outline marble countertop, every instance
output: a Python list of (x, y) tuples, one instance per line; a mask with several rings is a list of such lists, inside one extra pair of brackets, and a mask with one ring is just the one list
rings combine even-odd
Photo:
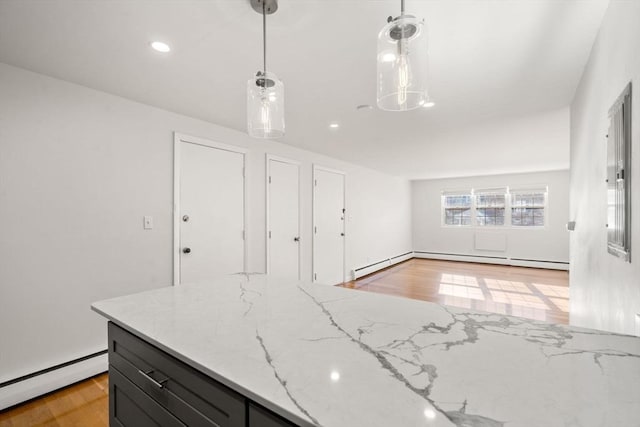
[(269, 278), (263, 275), (238, 274), (207, 283), (180, 285), (93, 303), (94, 310), (201, 371), (302, 426), (489, 426), (603, 426), (640, 427), (640, 338), (461, 309), (424, 302), (342, 288)]

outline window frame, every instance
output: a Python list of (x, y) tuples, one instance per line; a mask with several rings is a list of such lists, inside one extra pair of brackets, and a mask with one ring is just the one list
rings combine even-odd
[[(440, 215), (441, 219), (441, 226), (445, 228), (468, 228), (473, 227), (475, 218), (475, 210), (474, 206), (475, 204), (474, 199), (473, 190), (449, 190), (441, 192), (441, 199), (440, 203), (441, 209)], [(446, 213), (445, 200), (447, 196), (470, 196), (470, 222), (468, 225), (462, 224), (446, 224)]]
[[(468, 228), (480, 230), (494, 229), (498, 230), (503, 229), (526, 230), (541, 230), (547, 228), (549, 220), (549, 189), (547, 185), (534, 185), (536, 186), (519, 187), (509, 188), (511, 187), (484, 188), (476, 189), (442, 190), (440, 201), (440, 215), (442, 228)], [(523, 194), (536, 194), (538, 193), (543, 194), (544, 198), (542, 209), (544, 209), (543, 220), (543, 225), (513, 225), (512, 218), (512, 210), (517, 207), (512, 205), (516, 195)], [(484, 225), (478, 223), (478, 209), (477, 196), (484, 194), (486, 195), (495, 194), (504, 194), (505, 199), (504, 208), (504, 221), (503, 225)], [(462, 224), (446, 224), (446, 212), (445, 201), (447, 196), (470, 196), (471, 200), (470, 207), (470, 224), (466, 225)]]
[(609, 110), (608, 114), (609, 120), (609, 129), (607, 137), (606, 181), (607, 185), (607, 252), (612, 255), (621, 259), (626, 262), (631, 262), (631, 206), (632, 200), (631, 181), (632, 121), (632, 85), (630, 81)]
[[(549, 209), (548, 196), (548, 187), (541, 188), (519, 188), (510, 190), (509, 217), (509, 226), (514, 229), (522, 230), (531, 229), (545, 229), (548, 224), (548, 213)], [(518, 208), (518, 206), (514, 206), (513, 202), (516, 195), (525, 195), (528, 194), (543, 194), (543, 204), (541, 208), (544, 209), (543, 220), (543, 225), (513, 225), (513, 209)], [(536, 206), (532, 207), (536, 209)]]
[[(473, 217), (475, 227), (484, 229), (499, 228), (505, 228), (509, 224), (507, 221), (507, 212), (509, 209), (509, 191), (507, 186), (502, 188), (492, 188), (474, 189), (473, 192), (474, 213)], [(477, 197), (483, 195), (499, 195), (504, 196), (504, 206), (501, 208), (504, 209), (503, 218), (503, 225), (493, 224), (480, 224), (478, 220), (478, 209), (490, 209), (491, 207), (478, 208), (478, 202)]]

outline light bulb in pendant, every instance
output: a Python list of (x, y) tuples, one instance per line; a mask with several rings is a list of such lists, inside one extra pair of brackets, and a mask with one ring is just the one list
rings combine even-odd
[(263, 126), (264, 130), (267, 135), (271, 130), (271, 120), (269, 100), (266, 95), (261, 98), (261, 108), (260, 119)]
[(400, 105), (407, 103), (407, 92), (411, 84), (411, 68), (408, 55), (402, 39), (398, 41), (399, 51), (397, 57), (397, 81), (398, 103)]

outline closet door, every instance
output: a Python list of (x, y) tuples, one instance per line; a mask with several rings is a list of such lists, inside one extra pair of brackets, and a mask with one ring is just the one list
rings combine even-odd
[(345, 177), (344, 173), (314, 166), (313, 220), (313, 254), (314, 282), (332, 285), (344, 283), (345, 223)]
[(269, 156), (267, 160), (267, 273), (273, 276), (299, 279), (300, 249), (300, 235), (299, 222), (300, 210), (299, 164), (295, 161)]

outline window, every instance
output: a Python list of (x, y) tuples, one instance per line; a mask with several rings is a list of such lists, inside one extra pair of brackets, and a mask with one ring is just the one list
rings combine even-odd
[(443, 221), (445, 225), (470, 226), (471, 224), (472, 196), (471, 194), (447, 194), (443, 193), (442, 197), (443, 215), (444, 216)]
[(610, 123), (607, 138), (607, 197), (608, 201), (607, 224), (607, 246), (608, 252), (627, 261), (630, 261), (630, 198), (631, 194), (628, 180), (630, 175), (631, 131), (631, 82), (625, 89), (610, 109), (609, 114)]
[(514, 189), (504, 188), (477, 189), (442, 191), (441, 203), (442, 209), (442, 226), (505, 227), (530, 228), (538, 228), (546, 226), (547, 216), (548, 188), (544, 186), (536, 186)]
[(545, 225), (546, 190), (532, 190), (528, 191), (516, 191), (511, 193), (511, 225), (521, 227), (541, 227)]
[(506, 189), (501, 190), (479, 190), (475, 192), (476, 208), (476, 224), (479, 226), (505, 226)]

